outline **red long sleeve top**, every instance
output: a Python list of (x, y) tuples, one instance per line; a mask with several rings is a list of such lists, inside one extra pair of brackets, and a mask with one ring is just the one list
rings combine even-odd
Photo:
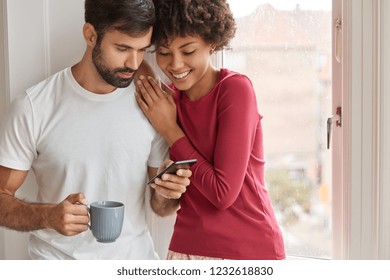
[(199, 161), (192, 167), (191, 183), (182, 197), (169, 249), (174, 251), (187, 254), (233, 259), (285, 259), (284, 245), (281, 232), (275, 217), (268, 193), (264, 185), (264, 166), (263, 145), (261, 121), (262, 117), (258, 114), (256, 98), (252, 84), (246, 76), (222, 68), (217, 83), (209, 93), (198, 100), (192, 101), (186, 97), (185, 93), (175, 90), (174, 97), (177, 105), (178, 121), (186, 136), (175, 142), (170, 151), (172, 159), (177, 160), (195, 158)]

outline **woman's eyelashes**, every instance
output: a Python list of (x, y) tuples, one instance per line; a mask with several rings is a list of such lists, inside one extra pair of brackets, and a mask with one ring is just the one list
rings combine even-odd
[[(195, 53), (196, 51), (197, 50), (193, 50), (189, 51), (183, 51), (182, 54), (186, 56), (189, 56)], [(158, 53), (157, 51), (158, 55), (164, 56), (168, 56), (171, 55), (171, 52), (158, 51)]]
[(188, 51), (182, 53), (185, 55), (190, 55), (194, 54), (196, 50), (191, 50), (193, 51)]
[(157, 52), (158, 55), (163, 56), (167, 56), (171, 53), (167, 52), (162, 52), (161, 51)]

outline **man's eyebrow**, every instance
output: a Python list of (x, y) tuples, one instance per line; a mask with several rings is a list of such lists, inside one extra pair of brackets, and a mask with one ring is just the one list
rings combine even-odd
[[(126, 44), (116, 43), (115, 44), (116, 46), (124, 48), (133, 49), (135, 48), (131, 46)], [(150, 45), (152, 44), (150, 44), (146, 46), (139, 49), (147, 49), (152, 46)]]

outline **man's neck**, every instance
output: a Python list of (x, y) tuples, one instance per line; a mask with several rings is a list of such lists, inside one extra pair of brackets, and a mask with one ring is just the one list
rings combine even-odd
[(80, 86), (89, 91), (93, 93), (100, 94), (107, 94), (112, 92), (117, 89), (102, 79), (100, 75), (97, 71), (92, 61), (86, 59), (86, 55), (84, 55), (83, 59), (78, 63), (71, 67), (71, 71), (74, 78)]

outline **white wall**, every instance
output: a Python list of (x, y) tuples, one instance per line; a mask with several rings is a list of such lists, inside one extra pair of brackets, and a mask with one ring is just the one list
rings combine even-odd
[(390, 259), (390, 183), (390, 100), (390, 17), (390, 1), (386, 0), (380, 0), (380, 19), (381, 17), (380, 26), (380, 65), (379, 70), (380, 78), (379, 89), (381, 93), (379, 100), (380, 112), (379, 118), (380, 120), (380, 145), (379, 143), (381, 157), (379, 163), (379, 170), (380, 176), (379, 183), (380, 187), (379, 192), (379, 199), (381, 206), (379, 216), (379, 245), (379, 258), (384, 259)]
[(350, 162), (350, 173), (345, 175), (350, 183), (349, 188), (350, 195), (349, 208), (349, 248), (348, 257), (352, 259), (390, 259), (390, 239), (389, 205), (390, 196), (389, 165), (390, 149), (389, 135), (390, 125), (388, 121), (390, 108), (388, 99), (389, 93), (389, 43), (390, 35), (389, 22), (390, 8), (388, 0), (350, 0), (351, 24), (350, 40), (348, 48), (349, 63), (348, 76), (344, 81), (350, 85), (345, 100), (351, 103), (350, 111), (349, 140)]
[[(4, 47), (3, 40), (1, 40), (0, 49), (0, 121), (6, 107), (5, 92), (6, 87), (5, 84), (5, 63), (4, 61), (6, 56), (5, 53)], [(3, 14), (4, 16), (4, 4), (2, 0), (0, 3), (0, 38), (4, 38), (5, 34), (4, 35), (5, 30), (4, 21)], [(4, 259), (5, 257), (5, 251), (3, 250), (4, 246), (4, 233), (3, 229), (0, 228), (0, 259)]]
[[(1, 114), (5, 111), (6, 105), (5, 95), (4, 93), (6, 89), (5, 80), (6, 82), (5, 73), (5, 59), (6, 55), (5, 54), (4, 42), (5, 41), (1, 40), (0, 49), (0, 117), (1, 119)], [(4, 38), (5, 36), (5, 26), (3, 18), (4, 6), (3, 2), (0, 2), (0, 38)]]

